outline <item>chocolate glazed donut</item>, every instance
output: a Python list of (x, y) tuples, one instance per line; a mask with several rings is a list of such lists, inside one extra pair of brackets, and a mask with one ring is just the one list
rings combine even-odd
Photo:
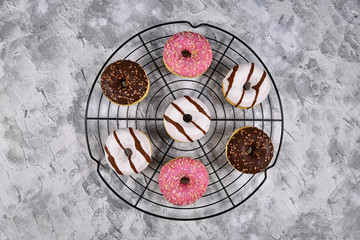
[(139, 102), (144, 99), (147, 94), (149, 90), (149, 81), (146, 74), (144, 69), (137, 63), (129, 60), (119, 60), (107, 66), (101, 76), (101, 87), (104, 94), (111, 102), (121, 105), (131, 105)]
[(252, 174), (258, 173), (265, 170), (269, 164), (273, 156), (273, 146), (271, 141), (267, 134), (261, 130), (255, 127), (244, 127), (235, 131), (230, 138), (227, 144), (226, 149), (226, 156), (230, 164), (236, 169), (242, 172)]

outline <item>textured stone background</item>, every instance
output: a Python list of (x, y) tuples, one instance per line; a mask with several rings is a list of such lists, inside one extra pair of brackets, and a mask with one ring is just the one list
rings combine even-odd
[[(311, 1), (203, 1), (109, 1), (34, 0), (29, 2), (21, 0), (0, 0), (0, 158), (0, 239), (164, 239), (336, 239), (355, 239), (360, 237), (360, 109), (360, 0), (330, 1), (315, 0)], [(250, 200), (230, 213), (204, 221), (175, 223), (154, 218), (136, 211), (119, 201), (100, 181), (85, 146), (83, 112), (91, 82), (104, 61), (119, 44), (138, 31), (158, 23), (173, 20), (188, 20), (194, 23), (209, 22), (235, 33), (248, 43), (264, 60), (276, 81), (282, 97), (286, 123), (283, 148), (276, 166), (270, 173), (267, 182)]]

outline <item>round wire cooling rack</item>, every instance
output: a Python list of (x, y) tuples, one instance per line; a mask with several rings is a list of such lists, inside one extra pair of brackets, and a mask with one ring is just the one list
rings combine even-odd
[[(239, 206), (251, 197), (263, 184), (267, 177), (267, 171), (275, 165), (279, 154), (282, 142), (284, 125), (282, 106), (278, 90), (270, 73), (260, 57), (244, 42), (233, 34), (218, 27), (205, 23), (195, 25), (186, 21), (178, 21), (160, 24), (149, 28), (138, 33), (119, 46), (105, 62), (98, 73), (90, 91), (87, 103), (85, 117), (85, 128), (87, 145), (91, 159), (97, 163), (97, 172), (104, 183), (117, 197), (132, 207), (150, 215), (171, 220), (198, 220), (213, 217), (229, 211)], [(194, 204), (181, 207), (168, 203), (162, 195), (158, 185), (158, 177), (161, 167), (167, 162), (174, 158), (186, 156), (196, 158), (204, 164), (209, 173), (209, 183), (205, 195)], [(164, 65), (162, 56), (165, 43), (170, 36), (181, 31), (196, 31), (207, 38), (213, 49), (213, 61), (207, 72), (198, 78), (192, 79), (181, 78), (169, 72)], [(146, 133), (152, 143), (152, 161), (146, 169), (137, 175), (127, 176), (121, 176), (115, 173), (105, 162), (103, 144), (108, 136), (113, 130), (122, 127), (134, 127)], [(108, 64), (119, 59), (129, 59), (137, 62), (146, 70), (150, 83), (150, 89), (147, 97), (138, 104), (127, 107), (115, 105), (103, 96), (99, 82), (101, 73)], [(244, 126), (255, 126), (263, 130), (270, 136), (275, 150), (273, 159), (265, 171), (254, 175), (241, 173), (230, 166), (227, 161), (225, 154), (225, 149), (228, 139), (235, 130)], [(227, 102), (223, 96), (221, 83), (227, 72), (235, 65), (250, 61), (262, 66), (267, 72), (271, 79), (272, 89), (267, 99), (252, 109), (244, 110), (234, 107)], [(163, 115), (168, 105), (175, 99), (185, 95), (196, 97), (203, 101), (208, 107), (212, 117), (210, 129), (206, 136), (193, 143), (179, 143), (169, 137), (163, 125)]]

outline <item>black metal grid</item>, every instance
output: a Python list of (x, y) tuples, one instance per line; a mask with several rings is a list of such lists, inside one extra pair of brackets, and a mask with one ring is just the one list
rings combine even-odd
[[(267, 171), (275, 165), (279, 154), (282, 141), (284, 125), (282, 106), (279, 94), (273, 78), (265, 65), (256, 53), (243, 41), (231, 33), (213, 25), (203, 23), (195, 26), (186, 21), (176, 21), (157, 25), (140, 32), (129, 39), (113, 52), (99, 71), (90, 91), (86, 107), (85, 122), (86, 141), (90, 156), (97, 164), (97, 172), (103, 181), (117, 197), (136, 209), (151, 215), (172, 220), (198, 220), (213, 217), (229, 211), (240, 205), (252, 196), (263, 184), (267, 177)], [(213, 62), (208, 71), (198, 79), (181, 79), (169, 80), (173, 75), (167, 70), (162, 61), (163, 43), (176, 32), (174, 26), (183, 25), (188, 31), (203, 28), (207, 31), (213, 30), (223, 35), (220, 40), (203, 33), (211, 44), (218, 45), (219, 49), (213, 48), (214, 55)], [(122, 58), (139, 62), (146, 71), (151, 83), (149, 95), (140, 103), (134, 106), (124, 107), (117, 106), (103, 97), (98, 83), (102, 72), (111, 60), (115, 62), (114, 56), (128, 44), (139, 40), (140, 45), (127, 52)], [(234, 40), (250, 52), (250, 56), (259, 62), (269, 75), (271, 79), (273, 88), (269, 96), (264, 102), (252, 109), (244, 110), (228, 106), (221, 92), (221, 80), (230, 69), (239, 62), (232, 59), (236, 53), (242, 61), (250, 62), (234, 45)], [(193, 157), (201, 160), (208, 169), (210, 179), (207, 192), (198, 202), (193, 205), (182, 207), (175, 206), (166, 202), (158, 188), (156, 176), (166, 161), (179, 156)], [(148, 168), (136, 176), (120, 176), (110, 169), (103, 159), (104, 154), (103, 143), (114, 128), (131, 126), (138, 128), (143, 128), (152, 143), (153, 149), (152, 161)], [(200, 98), (212, 109), (212, 124), (207, 139), (201, 139), (194, 143), (186, 146), (177, 143), (164, 133), (162, 110), (166, 101), (171, 101), (185, 94)], [(274, 157), (268, 168), (262, 173), (254, 175), (243, 174), (230, 167), (226, 160), (224, 144), (232, 132), (239, 126), (257, 126), (269, 134), (276, 150)], [(154, 38), (150, 31), (168, 26), (173, 27), (163, 36)], [(280, 117), (274, 118), (274, 98)], [(117, 116), (111, 116), (110, 112), (115, 107)], [(150, 33), (149, 40), (144, 40), (145, 33)], [(159, 47), (150, 48), (158, 42)], [(278, 132), (277, 137), (273, 136), (274, 131)], [(262, 117), (254, 116), (260, 112)], [(92, 138), (96, 144), (90, 143)], [(229, 41), (224, 44), (224, 38)], [(266, 106), (269, 111), (263, 111)], [(95, 158), (95, 152), (100, 156)], [(232, 50), (232, 55), (227, 52)], [(241, 112), (243, 117), (238, 116)], [(267, 129), (265, 125), (270, 125)]]

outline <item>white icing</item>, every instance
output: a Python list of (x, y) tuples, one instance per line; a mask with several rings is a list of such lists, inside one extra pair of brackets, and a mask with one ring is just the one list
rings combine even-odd
[[(199, 111), (194, 104), (189, 101), (185, 97), (181, 97), (172, 102), (176, 104), (176, 105), (180, 107), (185, 114), (190, 114), (192, 117), (192, 121), (202, 128), (206, 133), (209, 129), (211, 121), (207, 116)], [(188, 136), (194, 141), (198, 140), (205, 135), (202, 131), (191, 122), (186, 122), (183, 120), (183, 116), (171, 103), (166, 110), (165, 115), (181, 125)], [(176, 128), (173, 124), (169, 122), (164, 119), (164, 124), (167, 131), (170, 136), (177, 141), (186, 143), (190, 142), (188, 138)], [(207, 115), (211, 117), (208, 109), (206, 105), (197, 98), (189, 97), (194, 101), (203, 108)]]
[[(243, 87), (248, 77), (251, 67), (251, 63), (246, 63), (244, 64), (240, 64), (238, 69), (235, 74), (233, 84), (226, 97), (235, 105), (239, 102), (243, 92)], [(254, 64), (254, 69), (249, 81), (252, 86), (249, 90), (245, 90), (244, 97), (238, 107), (246, 108), (250, 107), (255, 99), (256, 93), (255, 89), (252, 88), (254, 86), (260, 81), (264, 71), (263, 69), (255, 65)], [(264, 100), (265, 100), (269, 93), (270, 89), (270, 78), (266, 72), (266, 76), (260, 87), (257, 99), (253, 106), (260, 104)], [(229, 85), (228, 79), (234, 70), (234, 68), (228, 72), (223, 81), (223, 86), (224, 94), (227, 92)]]
[[(120, 142), (125, 149), (129, 148), (132, 151), (131, 160), (135, 167), (138, 173), (145, 169), (149, 164), (144, 156), (136, 149), (135, 145), (135, 141), (133, 137), (130, 132), (129, 128), (122, 128), (116, 130), (116, 134)], [(118, 168), (124, 175), (128, 175), (135, 174), (134, 170), (131, 168), (130, 163), (127, 156), (116, 140), (113, 131), (108, 137), (106, 141), (106, 145), (108, 150), (115, 160), (116, 164)], [(142, 132), (136, 129), (132, 128), (143, 149), (149, 156), (151, 159), (151, 154), (152, 150), (151, 148), (151, 144), (147, 136)], [(108, 163), (113, 170), (116, 171), (109, 161), (108, 156), (105, 150), (105, 156)]]

